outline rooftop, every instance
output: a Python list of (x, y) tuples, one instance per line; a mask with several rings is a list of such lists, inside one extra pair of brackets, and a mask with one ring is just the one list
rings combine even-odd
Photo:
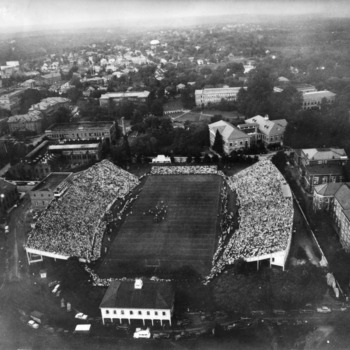
[(69, 177), (72, 173), (66, 172), (54, 172), (52, 173), (51, 173), (32, 189), (32, 193), (34, 191), (55, 191), (55, 190), (63, 181)]
[(329, 183), (318, 185), (314, 187), (314, 191), (318, 194), (325, 197), (330, 196), (332, 196), (332, 198), (335, 194), (344, 183), (340, 182), (336, 183)]
[(337, 192), (336, 191), (335, 197), (344, 210), (350, 210), (350, 188), (348, 183), (346, 183), (341, 186)]
[(48, 148), (48, 150), (61, 150), (80, 149), (94, 149), (99, 147), (100, 143), (92, 143), (88, 144), (64, 144), (50, 145)]
[(203, 94), (209, 93), (207, 94), (216, 93), (238, 93), (241, 88), (242, 87), (233, 87), (229, 88), (207, 88), (200, 90), (195, 90), (195, 95)]
[(99, 308), (112, 308), (159, 309), (172, 309), (174, 298), (174, 294), (172, 286), (169, 282), (165, 282), (143, 281), (143, 285), (141, 289), (134, 289), (134, 281), (112, 281), (112, 282), (105, 294)]
[(340, 148), (312, 148), (308, 149), (302, 149), (302, 152), (301, 152), (303, 156), (310, 160), (343, 160), (341, 159), (347, 160), (347, 155), (344, 149)]
[(215, 134), (218, 129), (220, 133), (225, 139), (230, 140), (240, 138), (247, 138), (247, 134), (230, 124), (230, 123), (220, 120), (220, 121), (210, 124), (209, 123), (209, 128), (213, 130)]
[(54, 124), (49, 127), (46, 131), (52, 131), (65, 129), (63, 130), (75, 130), (79, 129), (80, 130), (99, 127), (101, 128), (106, 127), (110, 128), (114, 125), (114, 121), (93, 121), (95, 122), (90, 122), (70, 123)]
[(332, 92), (327, 90), (322, 90), (324, 91), (305, 92), (303, 95), (304, 100), (305, 99), (320, 98), (332, 98), (336, 96), (336, 94)]
[(287, 121), (285, 119), (273, 120), (269, 120), (269, 119), (259, 115), (258, 115), (251, 118), (244, 120), (248, 124), (258, 124), (259, 126), (259, 131), (264, 134), (268, 135), (272, 135), (276, 134), (283, 133), (287, 125)]
[(150, 92), (148, 91), (133, 91), (129, 92), (124, 92), (108, 93), (101, 95), (100, 99), (104, 99), (123, 98), (130, 98), (134, 97), (139, 98), (146, 98), (149, 96)]

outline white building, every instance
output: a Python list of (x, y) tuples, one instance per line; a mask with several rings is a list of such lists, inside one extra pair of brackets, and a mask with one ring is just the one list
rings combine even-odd
[(336, 94), (332, 92), (327, 90), (322, 90), (324, 91), (319, 91), (309, 92), (303, 93), (303, 96), (302, 109), (306, 110), (307, 109), (315, 108), (320, 108), (321, 103), (323, 100), (327, 103), (329, 104), (334, 102)]
[(213, 104), (218, 103), (223, 99), (227, 100), (228, 101), (235, 101), (238, 93), (241, 88), (242, 87), (233, 87), (231, 88), (211, 88), (199, 90), (195, 90), (195, 100), (196, 106), (205, 106), (211, 103)]
[(121, 323), (127, 321), (131, 324), (131, 320), (142, 320), (144, 325), (147, 321), (153, 325), (155, 321), (159, 321), (161, 326), (165, 320), (171, 325), (171, 318), (173, 313), (174, 297), (174, 293), (171, 284), (167, 282), (145, 281), (141, 279), (137, 279), (134, 281), (112, 281), (100, 305), (102, 320), (103, 324), (117, 320)]

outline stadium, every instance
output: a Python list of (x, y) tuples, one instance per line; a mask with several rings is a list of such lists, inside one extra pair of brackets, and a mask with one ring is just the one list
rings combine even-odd
[[(240, 258), (250, 262), (268, 261), (270, 265), (285, 267), (291, 241), (293, 217), (293, 204), (289, 188), (283, 177), (270, 161), (261, 161), (231, 177), (227, 177), (214, 166), (170, 166), (154, 165), (148, 175), (138, 178), (108, 161), (104, 160), (84, 171), (74, 174), (71, 187), (63, 196), (53, 201), (46, 210), (42, 212), (34, 228), (30, 233), (25, 247), (29, 263), (42, 261), (44, 257), (66, 260), (71, 257), (77, 257), (83, 262), (96, 262), (96, 272), (101, 279), (119, 278), (123, 272), (133, 270), (138, 274), (144, 269), (154, 269), (155, 274), (164, 270), (175, 271), (184, 267), (189, 267), (209, 280)], [(234, 222), (239, 226), (234, 228)]]

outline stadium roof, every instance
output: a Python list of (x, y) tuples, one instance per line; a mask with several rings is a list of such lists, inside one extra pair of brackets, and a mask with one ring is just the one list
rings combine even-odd
[(112, 281), (112, 282), (105, 294), (99, 308), (119, 308), (152, 309), (170, 309), (173, 307), (174, 297), (174, 292), (171, 283), (167, 282), (143, 281), (143, 285), (141, 289), (135, 289), (134, 285), (134, 281)]

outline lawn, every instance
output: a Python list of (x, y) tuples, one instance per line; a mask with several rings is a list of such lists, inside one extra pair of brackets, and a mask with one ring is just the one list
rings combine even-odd
[[(136, 271), (142, 267), (158, 266), (159, 269), (175, 270), (185, 266), (189, 266), (199, 273), (206, 274), (210, 271), (212, 257), (216, 247), (216, 233), (219, 228), (219, 203), (222, 178), (216, 175), (154, 175), (147, 178), (146, 182), (138, 198), (134, 203), (119, 231), (98, 271), (100, 277), (116, 277), (125, 269), (132, 267)], [(155, 222), (155, 215), (158, 211), (159, 222)]]

